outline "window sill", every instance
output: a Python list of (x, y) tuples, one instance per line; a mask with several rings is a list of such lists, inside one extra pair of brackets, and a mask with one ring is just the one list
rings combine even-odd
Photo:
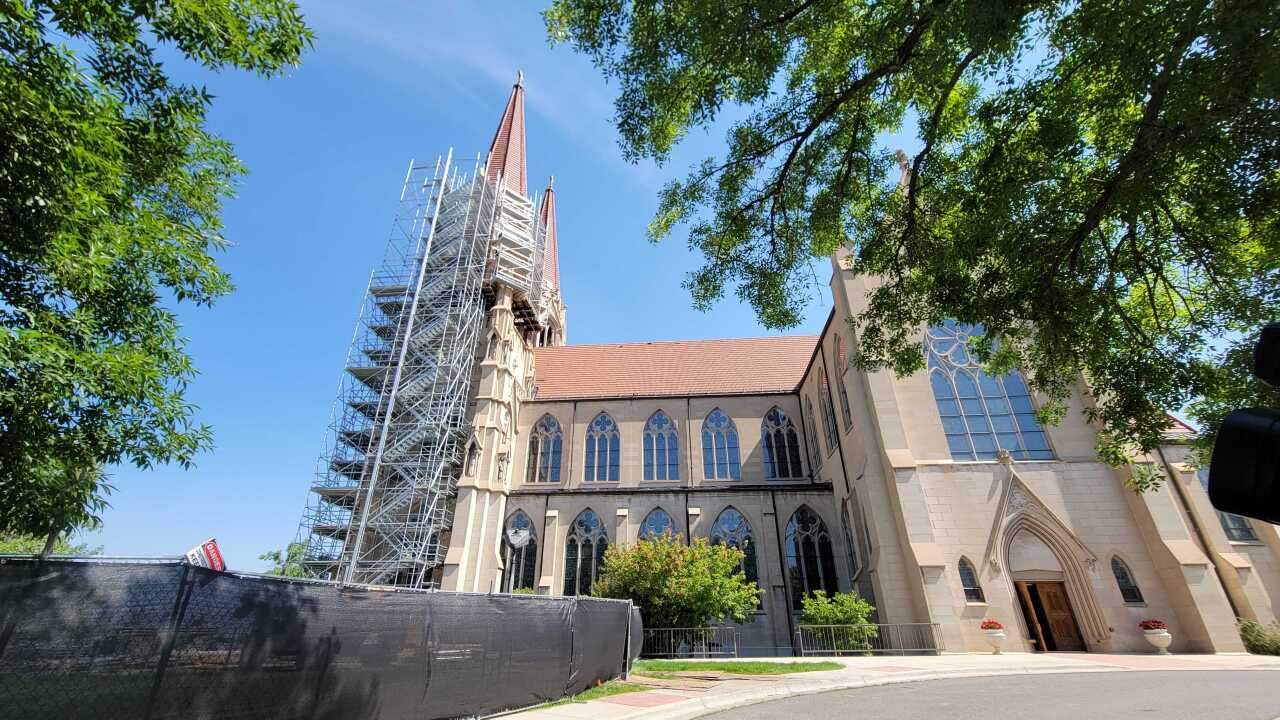
[(1265, 546), (1265, 543), (1259, 540), (1229, 540), (1229, 544), (1233, 546)]
[(989, 607), (989, 602), (985, 601), (978, 602), (972, 601), (966, 601), (965, 604), (968, 607), (982, 607), (984, 608)]
[(1148, 603), (1144, 602), (1127, 602), (1123, 603), (1125, 607), (1136, 608), (1144, 608), (1148, 607)]

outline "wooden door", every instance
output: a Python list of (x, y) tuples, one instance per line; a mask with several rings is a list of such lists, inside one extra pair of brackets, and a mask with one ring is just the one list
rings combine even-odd
[(1035, 583), (1049, 626), (1049, 631), (1057, 650), (1074, 651), (1086, 650), (1071, 608), (1064, 584), (1060, 582)]
[(1037, 618), (1035, 606), (1030, 594), (1029, 582), (1020, 581), (1015, 583), (1021, 603), (1024, 620), (1031, 633), (1031, 639), (1037, 651), (1048, 651), (1046, 640), (1045, 631)]

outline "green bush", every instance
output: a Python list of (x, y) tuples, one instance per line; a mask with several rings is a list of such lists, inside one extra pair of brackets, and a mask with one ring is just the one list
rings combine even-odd
[(1237, 624), (1240, 635), (1249, 653), (1268, 655), (1280, 655), (1280, 620), (1273, 621), (1269, 626), (1254, 620), (1238, 619)]
[(747, 580), (741, 568), (743, 551), (724, 545), (712, 545), (702, 538), (686, 545), (679, 536), (668, 533), (663, 537), (623, 547), (609, 546), (600, 575), (593, 588), (593, 594), (599, 597), (631, 600), (640, 608), (646, 628), (701, 628), (718, 621), (745, 622), (759, 604), (759, 590), (756, 584)]
[(810, 625), (855, 625), (868, 624), (875, 607), (855, 592), (837, 593), (829, 598), (824, 591), (818, 590), (806, 597), (803, 602), (801, 624)]

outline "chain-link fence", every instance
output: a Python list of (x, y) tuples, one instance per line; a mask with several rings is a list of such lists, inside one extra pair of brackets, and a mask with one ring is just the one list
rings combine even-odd
[(174, 562), (145, 564), (0, 560), (0, 715), (8, 720), (219, 719), (239, 718), (333, 720), (466, 717), (529, 705), (573, 693), (622, 674), (627, 666), (629, 632), (639, 634), (628, 602), (589, 599), (390, 591), (219, 573)]

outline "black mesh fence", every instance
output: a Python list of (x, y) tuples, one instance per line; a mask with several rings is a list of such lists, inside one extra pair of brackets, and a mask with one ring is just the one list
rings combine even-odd
[(0, 560), (0, 716), (7, 720), (48, 719), (136, 720), (238, 718), (337, 720), (470, 717), (533, 704), (577, 692), (622, 674), (628, 662), (627, 634), (634, 638), (632, 657), (639, 650), (639, 619), (627, 602), (534, 596), (383, 591), (219, 573), (181, 564), (129, 564)]

